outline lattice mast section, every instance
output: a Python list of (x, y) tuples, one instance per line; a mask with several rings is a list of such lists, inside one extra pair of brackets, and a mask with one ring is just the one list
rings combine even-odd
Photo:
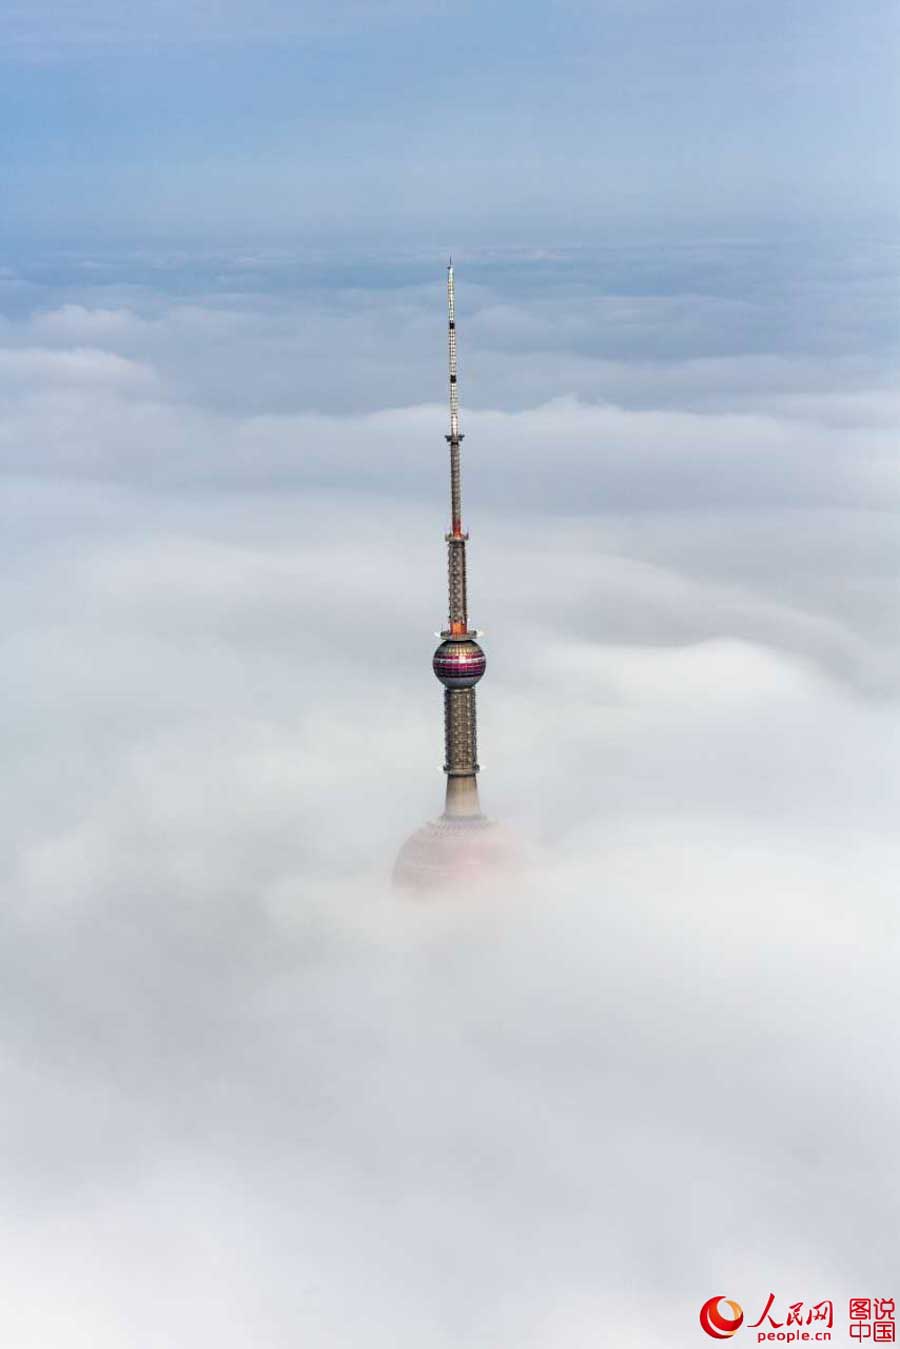
[(468, 629), (466, 573), (466, 541), (468, 537), (462, 530), (460, 447), (463, 436), (460, 431), (457, 362), (454, 276), (452, 260), (448, 268), (448, 341), (450, 429), (446, 437), (450, 450), (451, 529), (446, 536), (448, 546), (449, 630), (453, 635), (466, 633)]

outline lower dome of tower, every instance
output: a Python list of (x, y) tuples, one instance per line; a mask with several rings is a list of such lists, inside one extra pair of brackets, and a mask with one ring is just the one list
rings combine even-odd
[(443, 816), (422, 826), (401, 847), (393, 870), (392, 881), (397, 888), (412, 892), (426, 893), (479, 884), (514, 870), (518, 852), (511, 832), (496, 822), (481, 816), (457, 818)]

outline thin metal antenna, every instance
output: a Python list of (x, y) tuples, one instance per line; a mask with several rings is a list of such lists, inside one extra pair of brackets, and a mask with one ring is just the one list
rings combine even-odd
[(459, 425), (459, 412), (457, 370), (457, 358), (455, 320), (455, 300), (452, 256), (448, 268), (448, 307), (449, 329), (448, 337), (449, 361), (450, 428), (450, 440), (458, 440), (460, 436)]
[(463, 530), (461, 514), (461, 491), (460, 448), (463, 437), (459, 425), (454, 277), (451, 257), (448, 267), (447, 291), (448, 295), (448, 330), (450, 427), (447, 437), (450, 453), (451, 532), (446, 536), (449, 547), (448, 559), (449, 575), (449, 630), (454, 636), (468, 632), (465, 543), (467, 536)]

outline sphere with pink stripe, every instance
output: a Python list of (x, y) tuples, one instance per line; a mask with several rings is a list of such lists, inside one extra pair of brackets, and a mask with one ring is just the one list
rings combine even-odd
[(486, 656), (478, 643), (470, 638), (459, 640), (444, 640), (435, 652), (433, 660), (434, 673), (441, 683), (448, 689), (472, 688), (484, 675), (486, 667)]

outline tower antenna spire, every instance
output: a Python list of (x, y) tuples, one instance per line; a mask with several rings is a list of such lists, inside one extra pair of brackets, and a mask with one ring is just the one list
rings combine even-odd
[(461, 512), (460, 451), (463, 435), (460, 429), (454, 272), (451, 256), (447, 268), (449, 388), (449, 430), (445, 438), (449, 447), (450, 471), (450, 530), (444, 535), (448, 551), (449, 616), (433, 658), (433, 670), (443, 689), (446, 792), (443, 815), (412, 834), (400, 851), (393, 874), (397, 885), (421, 891), (446, 885), (463, 892), (471, 879), (494, 871), (509, 855), (502, 833), (481, 812), (477, 782), (476, 687), (485, 672), (486, 660), (475, 630), (469, 627), (467, 603), (466, 554), (468, 535), (463, 529)]
[(449, 367), (450, 440), (461, 439), (459, 428), (459, 416), (455, 305), (455, 294), (452, 256), (449, 261), (447, 286), (448, 296), (448, 345)]
[(434, 657), (434, 672), (445, 688), (445, 772), (447, 776), (446, 816), (480, 816), (476, 777), (478, 773), (475, 716), (475, 686), (485, 671), (485, 656), (468, 624), (466, 561), (467, 534), (462, 528), (460, 456), (462, 436), (459, 420), (454, 272), (451, 257), (447, 272), (450, 429), (446, 437), (450, 453), (451, 528), (447, 535), (449, 609), (448, 626), (441, 634), (443, 640)]

